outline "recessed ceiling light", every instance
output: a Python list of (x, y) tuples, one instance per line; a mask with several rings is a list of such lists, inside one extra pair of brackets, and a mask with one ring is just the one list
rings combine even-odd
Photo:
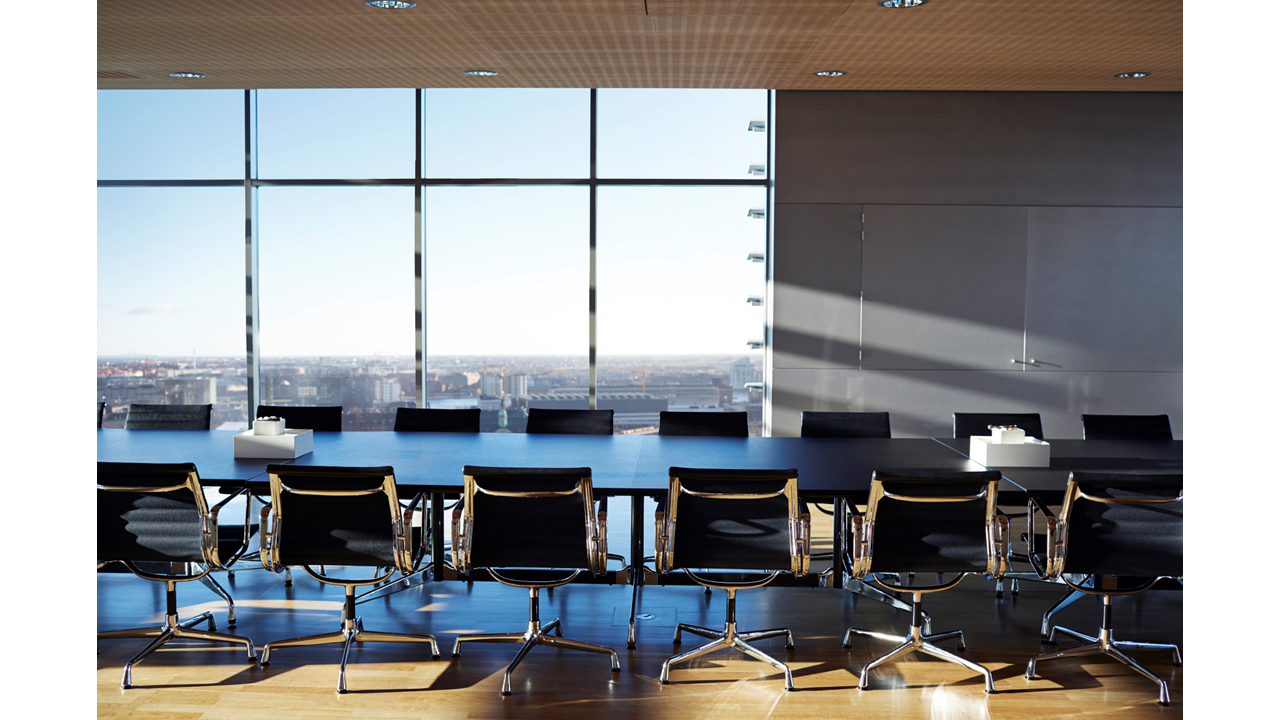
[(469, 71), (464, 71), (463, 75), (476, 76), (482, 76), (486, 77), (491, 76), (495, 76), (498, 74), (496, 71), (486, 70), (467, 70)]
[(833, 70), (829, 70), (825, 71), (819, 71), (812, 74), (822, 77), (836, 77), (846, 75), (845, 71)]
[(1150, 76), (1151, 72), (1145, 72), (1140, 71), (1136, 72), (1129, 72), (1116, 74), (1115, 77), (1125, 79), (1138, 78), (1142, 78)]
[(906, 8), (917, 7), (927, 3), (929, 0), (877, 0), (877, 5), (888, 8)]
[(372, 7), (387, 9), (407, 9), (415, 7), (417, 3), (400, 0), (366, 0), (365, 4)]
[(190, 72), (172, 72), (168, 74), (173, 77), (180, 78), (204, 78), (205, 74)]

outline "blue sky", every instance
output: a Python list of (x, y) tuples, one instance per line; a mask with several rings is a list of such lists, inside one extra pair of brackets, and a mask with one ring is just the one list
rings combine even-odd
[[(470, 187), (426, 187), (424, 194), (429, 354), (587, 354), (588, 190), (584, 187)], [(765, 223), (747, 218), (747, 209), (765, 206), (763, 188), (605, 187), (600, 190), (597, 222), (600, 354), (746, 353), (746, 340), (762, 337), (763, 310), (747, 305), (746, 296), (764, 294), (763, 265), (746, 261), (746, 254), (764, 250)], [(258, 190), (261, 336), (263, 355), (413, 354), (413, 195), (411, 187), (266, 187)], [(98, 355), (243, 355), (243, 191), (239, 188), (105, 188), (98, 190)], [(581, 178), (589, 174), (589, 90), (456, 90), (426, 91), (425, 176)], [(766, 134), (747, 132), (748, 121), (768, 117), (765, 91), (707, 90), (600, 90), (597, 171), (600, 177), (748, 178), (748, 165), (766, 163)], [(377, 90), (264, 90), (257, 92), (258, 177), (268, 179), (413, 178), (414, 90)], [(100, 179), (243, 179), (243, 91), (186, 91), (98, 91), (98, 174)]]

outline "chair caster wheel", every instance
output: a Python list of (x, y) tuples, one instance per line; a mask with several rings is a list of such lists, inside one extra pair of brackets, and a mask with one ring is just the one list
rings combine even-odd
[(660, 684), (665, 685), (669, 685), (670, 683), (670, 681), (666, 680), (660, 680)]
[(1165, 702), (1159, 702), (1158, 704), (1163, 707), (1169, 707), (1171, 703)]
[(340, 689), (336, 692), (339, 694), (348, 694), (349, 691), (345, 689)]
[(500, 694), (505, 697), (508, 696), (512, 695), (511, 691), (504, 691)]
[(458, 653), (454, 653), (450, 656), (453, 658), (460, 658), (462, 654)]
[(432, 657), (433, 660), (439, 660), (440, 658), (441, 657), (437, 654), (433, 654)]
[(619, 673), (621, 672), (621, 668), (620, 667), (618, 668), (611, 668), (611, 671), (614, 673)]
[(259, 664), (260, 667), (265, 668), (269, 666), (271, 662), (264, 662), (260, 661)]
[(792, 692), (796, 691), (796, 688), (792, 687), (789, 687), (784, 689), (788, 690), (786, 691)]
[(787, 645), (783, 647), (785, 648), (783, 649), (790, 651), (790, 650), (794, 650), (795, 645)]

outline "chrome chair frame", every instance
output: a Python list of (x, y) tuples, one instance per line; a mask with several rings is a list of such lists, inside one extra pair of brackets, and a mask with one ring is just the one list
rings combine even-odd
[(1092, 636), (1061, 626), (1055, 626), (1049, 631), (1046, 642), (1055, 645), (1054, 636), (1059, 632), (1083, 641), (1084, 645), (1050, 652), (1031, 657), (1025, 674), (1028, 680), (1036, 679), (1036, 664), (1042, 661), (1102, 654), (1112, 657), (1159, 685), (1158, 703), (1163, 707), (1171, 704), (1168, 682), (1130, 656), (1125, 651), (1163, 650), (1172, 652), (1172, 664), (1176, 667), (1183, 665), (1180, 650), (1176, 644), (1116, 640), (1112, 635), (1111, 604), (1112, 596), (1138, 594), (1173, 576), (1157, 576), (1135, 588), (1120, 589), (1100, 588), (1094, 576), (1087, 576), (1083, 582), (1076, 576), (1062, 572), (1070, 545), (1067, 541), (1072, 511), (1079, 501), (1113, 504), (1153, 505), (1177, 503), (1183, 501), (1183, 494), (1170, 498), (1108, 498), (1089, 495), (1080, 488), (1073, 474), (1069, 480), (1060, 517), (1056, 517), (1036, 500), (1036, 506), (1046, 518), (1048, 544), (1044, 567), (1040, 567), (1032, 545), (1033, 562), (1046, 580), (1063, 582), (1073, 592), (1044, 614), (1046, 626), (1050, 615), (1084, 594), (1103, 595), (1103, 617), (1097, 636)]
[(475, 522), (475, 499), (478, 494), (511, 498), (539, 498), (581, 496), (583, 502), (588, 569), (595, 577), (605, 573), (607, 560), (607, 505), (603, 503), (600, 510), (595, 513), (591, 475), (583, 475), (572, 489), (561, 491), (502, 491), (484, 487), (473, 474), (464, 473), (463, 501), (454, 506), (452, 547), (456, 572), (465, 574), (484, 568), (495, 580), (506, 585), (529, 590), (529, 616), (526, 630), (522, 632), (465, 634), (456, 638), (452, 654), (454, 658), (461, 657), (461, 643), (466, 642), (520, 644), (521, 648), (505, 669), (501, 689), (502, 696), (511, 696), (511, 674), (536, 645), (610, 655), (612, 673), (621, 671), (616, 651), (604, 646), (563, 637), (559, 617), (544, 625), (539, 618), (539, 591), (566, 585), (582, 573), (581, 569), (574, 570), (566, 577), (544, 581), (522, 580), (505, 576), (490, 567), (477, 567), (472, 561), (472, 532)]
[(905, 637), (886, 634), (851, 627), (846, 631), (842, 645), (849, 650), (854, 635), (900, 642), (897, 646), (867, 664), (860, 673), (859, 690), (870, 690), (870, 673), (873, 669), (912, 652), (917, 651), (963, 666), (983, 675), (986, 693), (995, 693), (993, 676), (987, 668), (936, 646), (936, 641), (959, 637), (957, 650), (962, 651), (965, 647), (963, 631), (929, 633), (921, 606), (924, 593), (943, 591), (955, 586), (971, 573), (959, 573), (954, 579), (927, 586), (892, 584), (885, 581), (886, 574), (870, 572), (874, 555), (875, 526), (880, 502), (885, 499), (922, 503), (952, 503), (986, 500), (985, 526), (987, 553), (987, 564), (984, 575), (989, 579), (999, 579), (1008, 567), (1008, 520), (997, 508), (998, 475), (987, 481), (984, 490), (972, 496), (947, 496), (903, 495), (887, 492), (883, 487), (884, 478), (893, 481), (901, 478), (890, 475), (883, 478), (874, 473), (865, 518), (851, 507), (845, 532), (851, 539), (850, 547), (854, 578), (861, 580), (868, 579), (891, 593), (906, 592), (913, 596), (911, 633)]
[[(811, 536), (811, 518), (809, 512), (802, 512), (797, 487), (797, 471), (793, 469), (782, 471), (789, 474), (781, 490), (762, 493), (725, 493), (696, 491), (684, 486), (680, 476), (686, 469), (672, 467), (666, 511), (659, 509), (655, 515), (655, 567), (660, 575), (680, 570), (697, 583), (709, 589), (727, 590), (726, 617), (724, 630), (715, 630), (685, 623), (677, 623), (672, 645), (681, 645), (681, 634), (686, 632), (710, 639), (710, 642), (668, 658), (662, 665), (659, 681), (665, 685), (670, 683), (669, 676), (672, 665), (698, 657), (720, 649), (733, 648), (783, 671), (785, 690), (795, 691), (792, 672), (789, 666), (748, 643), (755, 640), (785, 635), (787, 651), (795, 648), (792, 633), (786, 628), (739, 632), (736, 620), (736, 591), (758, 588), (769, 583), (783, 571), (770, 571), (763, 579), (737, 582), (715, 580), (675, 566), (674, 548), (678, 524), (679, 499), (682, 495), (729, 500), (757, 500), (785, 496), (788, 507), (788, 523), (791, 564), (789, 571), (797, 577), (805, 576), (809, 571)], [(744, 476), (749, 476), (750, 471), (744, 471)]]
[(261, 511), (260, 555), (265, 568), (277, 573), (285, 569), (280, 557), (280, 538), (286, 527), (281, 498), (285, 493), (332, 497), (354, 497), (381, 493), (387, 497), (392, 527), (393, 557), (396, 564), (391, 568), (375, 568), (376, 577), (371, 579), (343, 580), (332, 577), (307, 565), (299, 565), (309, 576), (323, 584), (340, 585), (344, 588), (344, 610), (339, 631), (270, 642), (263, 646), (261, 666), (266, 667), (270, 664), (270, 653), (273, 648), (335, 644), (343, 644), (337, 690), (339, 694), (347, 692), (346, 669), (352, 644), (367, 642), (403, 642), (428, 643), (431, 647), (433, 660), (439, 658), (438, 644), (433, 635), (365, 631), (361, 618), (355, 614), (356, 601), (355, 590), (357, 586), (384, 582), (397, 571), (407, 576), (415, 572), (423, 556), (412, 552), (411, 531), (414, 513), (423, 496), (418, 493), (405, 509), (399, 504), (394, 474), (386, 474), (378, 487), (361, 490), (306, 490), (289, 487), (276, 471), (269, 471), (272, 503)]
[[(212, 612), (207, 611), (184, 621), (179, 621), (176, 594), (176, 583), (195, 580), (200, 581), (211, 580), (209, 572), (224, 569), (218, 557), (218, 533), (217, 516), (222, 507), (246, 491), (242, 489), (211, 507), (207, 505), (197, 472), (193, 466), (182, 484), (161, 487), (139, 486), (111, 486), (97, 485), (97, 490), (109, 492), (162, 493), (186, 490), (192, 493), (201, 526), (201, 548), (202, 562), (193, 573), (190, 563), (174, 563), (185, 567), (182, 575), (161, 575), (141, 570), (132, 561), (118, 560), (99, 560), (97, 567), (101, 568), (113, 562), (121, 563), (132, 573), (144, 579), (166, 583), (166, 610), (164, 624), (158, 627), (137, 628), (98, 632), (97, 639), (155, 638), (125, 665), (121, 685), (122, 690), (132, 688), (132, 667), (173, 639), (196, 639), (246, 645), (248, 663), (256, 662), (257, 656), (253, 640), (245, 637), (216, 632), (216, 625)], [(209, 622), (207, 631), (193, 627), (203, 622)], [(235, 626), (233, 604), (230, 613), (230, 625)], [(223, 590), (218, 594), (230, 602), (230, 596)], [(234, 557), (244, 552), (243, 546)]]

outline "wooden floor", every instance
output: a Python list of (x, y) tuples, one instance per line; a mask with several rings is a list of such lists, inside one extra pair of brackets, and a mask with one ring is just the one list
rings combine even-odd
[[(637, 649), (626, 650), (629, 587), (584, 585), (562, 587), (542, 600), (542, 621), (561, 618), (565, 637), (611, 646), (617, 651), (623, 672), (611, 674), (607, 656), (536, 647), (513, 674), (513, 696), (500, 696), (502, 674), (518, 645), (464, 644), (462, 658), (449, 657), (454, 638), (461, 633), (523, 631), (527, 618), (527, 592), (491, 582), (428, 584), (358, 606), (366, 630), (434, 634), (441, 644), (442, 659), (432, 660), (426, 645), (370, 643), (353, 649), (348, 668), (349, 694), (337, 695), (339, 645), (278, 649), (267, 669), (246, 663), (242, 647), (176, 640), (135, 667), (132, 690), (120, 690), (122, 666), (148, 642), (144, 639), (98, 641), (97, 704), (99, 718), (272, 718), (625, 718), (843, 718), (852, 716), (910, 718), (1044, 718), (1073, 716), (1182, 717), (1182, 671), (1165, 652), (1137, 653), (1138, 659), (1171, 683), (1173, 706), (1159, 707), (1156, 684), (1103, 656), (1042, 662), (1038, 681), (1023, 677), (1028, 657), (1051, 649), (1038, 643), (1039, 616), (1062, 594), (1062, 587), (1023, 582), (1019, 596), (996, 600), (991, 583), (972, 577), (953, 590), (925, 596), (935, 630), (963, 629), (968, 647), (963, 655), (993, 670), (997, 694), (985, 695), (981, 678), (963, 667), (916, 653), (875, 670), (869, 692), (856, 688), (862, 666), (891, 647), (888, 641), (858, 638), (849, 651), (840, 646), (848, 625), (905, 635), (910, 615), (839, 589), (770, 587), (738, 594), (739, 630), (791, 627), (796, 648), (787, 652), (781, 639), (762, 640), (757, 646), (792, 666), (797, 692), (785, 692), (781, 672), (734, 651), (721, 650), (672, 669), (670, 686), (657, 683), (662, 662), (673, 653), (672, 634), (677, 621), (718, 628), (724, 620), (724, 591), (708, 596), (697, 587), (647, 587), (642, 595)], [(285, 588), (282, 577), (259, 569), (237, 571), (233, 585), (221, 578), (236, 599), (239, 623), (231, 632), (251, 637), (259, 648), (269, 641), (336, 630), (341, 612), (342, 588), (324, 587), (295, 570), (295, 585)], [(161, 624), (164, 609), (163, 586), (128, 575), (98, 575), (98, 629), (108, 630)], [(1116, 638), (1182, 643), (1182, 592), (1153, 591), (1114, 601)], [(220, 631), (226, 631), (226, 605), (198, 583), (179, 584), (180, 617), (212, 609)], [(1058, 623), (1092, 634), (1101, 616), (1101, 602), (1088, 597), (1056, 616)], [(682, 649), (694, 648), (701, 639), (686, 634)]]

